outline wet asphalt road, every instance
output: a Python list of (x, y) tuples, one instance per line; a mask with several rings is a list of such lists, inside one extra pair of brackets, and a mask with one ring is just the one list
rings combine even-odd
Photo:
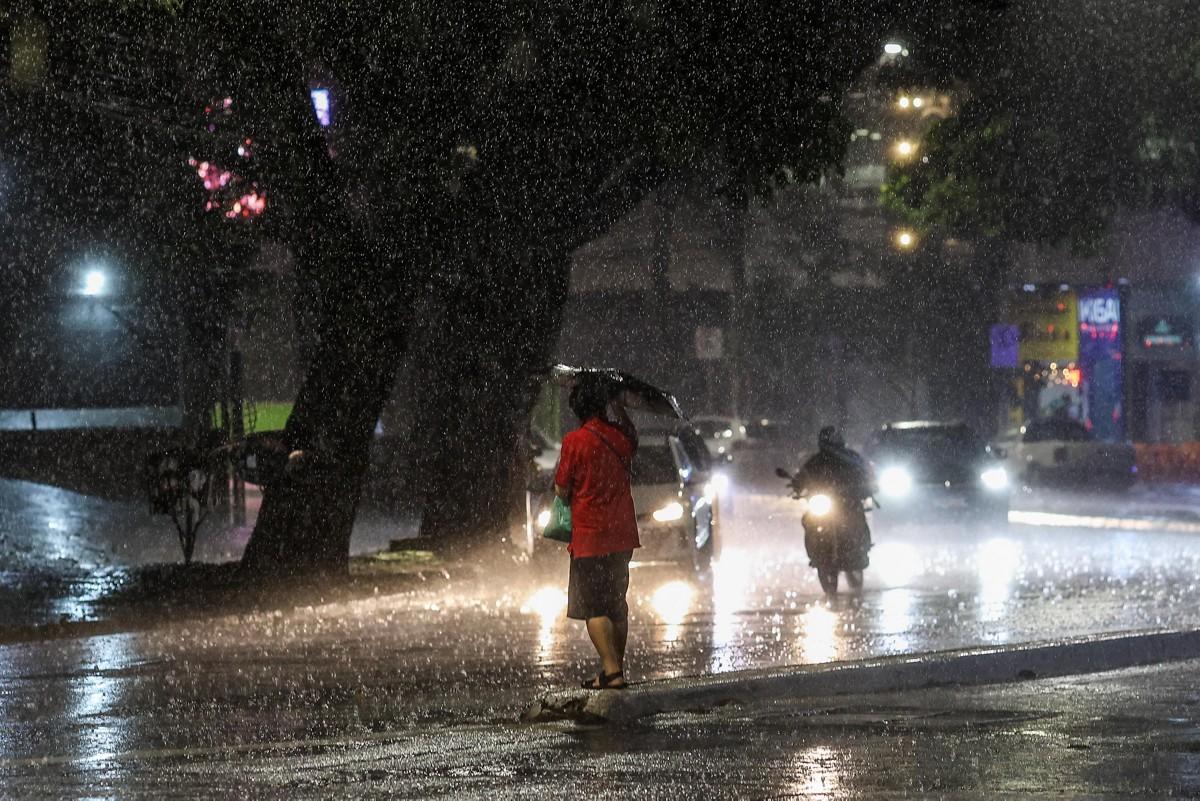
[[(0, 782), (43, 774), (36, 761), (57, 766), (65, 796), (94, 781), (100, 798), (129, 778), (124, 754), (151, 752), (185, 764), (248, 748), (263, 759), (262, 745), (274, 743), (294, 760), (326, 740), (378, 743), (408, 732), (509, 721), (539, 688), (572, 684), (594, 668), (582, 628), (562, 618), (565, 563), (539, 576), (518, 565), (480, 565), (475, 579), (434, 580), (405, 594), (200, 624), (183, 622), (154, 631), (0, 647)], [(825, 661), (1122, 630), (1196, 625), (1200, 598), (1200, 503), (1190, 491), (1137, 491), (1120, 497), (1048, 492), (1019, 499), (1018, 512), (1038, 524), (979, 530), (958, 525), (879, 527), (864, 592), (827, 602), (801, 553), (798, 506), (781, 494), (762, 463), (742, 466), (725, 505), (722, 552), (710, 580), (697, 580), (686, 570), (657, 564), (633, 571), (629, 673), (635, 680), (788, 663)], [(469, 738), (456, 748), (478, 750)]]
[(543, 799), (547, 797), (633, 799), (1187, 799), (1200, 796), (1200, 661), (979, 688), (945, 688), (833, 698), (807, 698), (654, 717), (631, 727), (577, 727), (571, 724), (420, 724), (398, 719), (385, 731), (349, 731), (304, 740), (221, 743), (212, 747), (154, 748), (40, 759), (0, 758), (0, 795), (25, 799), (75, 797), (90, 799), (229, 799), (248, 796), (257, 799)]
[(0, 757), (0, 795), (25, 798), (367, 798), (542, 799), (546, 798), (715, 799), (1109, 799), (1194, 798), (1200, 795), (1200, 662), (980, 688), (941, 688), (901, 693), (801, 699), (777, 703), (659, 716), (632, 727), (577, 727), (569, 724), (415, 725), (400, 719), (385, 731), (332, 734), (324, 738), (181, 749), (166, 747), (36, 761)]

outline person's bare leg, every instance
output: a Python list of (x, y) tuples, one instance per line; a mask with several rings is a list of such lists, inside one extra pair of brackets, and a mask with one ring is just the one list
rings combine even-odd
[(615, 643), (618, 661), (621, 667), (622, 672), (628, 635), (628, 619), (622, 621), (613, 623), (615, 638)]
[[(618, 634), (617, 625), (607, 616), (587, 618), (586, 626), (589, 636), (601, 659), (603, 673), (610, 675), (623, 671), (621, 653), (618, 649)], [(622, 682), (619, 678), (614, 684), (620, 685)]]

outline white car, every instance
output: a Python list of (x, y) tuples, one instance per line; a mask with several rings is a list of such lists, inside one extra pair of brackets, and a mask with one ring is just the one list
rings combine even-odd
[(561, 442), (554, 441), (537, 427), (530, 427), (529, 432), (529, 440), (533, 461), (539, 476), (552, 475), (556, 468), (561, 454)]
[(1004, 457), (1012, 473), (1031, 486), (1053, 483), (1101, 484), (1127, 486), (1134, 482), (1137, 472), (1134, 448), (1128, 443), (1112, 443), (1095, 440), (1084, 425), (1071, 419), (1047, 418), (1030, 422), (1017, 429), (1012, 429), (994, 441), (994, 449)]
[[(720, 479), (692, 457), (677, 434), (661, 437), (642, 436), (633, 464), (631, 485), (641, 547), (635, 554), (639, 561), (671, 561), (689, 565), (699, 572), (706, 571), (713, 557), (718, 518), (716, 504), (720, 489)], [(549, 548), (561, 550), (561, 544), (542, 541), (541, 533), (549, 521), (552, 496), (548, 491), (538, 494), (530, 493), (524, 550), (531, 555)]]
[(738, 418), (726, 416), (704, 415), (692, 418), (690, 422), (695, 429), (704, 439), (711, 453), (726, 458), (731, 458), (733, 451), (746, 445), (748, 441), (748, 431), (746, 422)]

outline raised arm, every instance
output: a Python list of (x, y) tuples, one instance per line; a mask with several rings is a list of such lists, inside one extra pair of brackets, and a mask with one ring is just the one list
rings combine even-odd
[(638, 437), (636, 428), (628, 414), (626, 406), (636, 402), (630, 399), (628, 391), (622, 391), (609, 403), (607, 408), (609, 420), (623, 433), (636, 448), (638, 444)]

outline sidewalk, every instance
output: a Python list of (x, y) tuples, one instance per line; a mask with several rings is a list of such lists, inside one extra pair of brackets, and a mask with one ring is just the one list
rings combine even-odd
[[(0, 642), (77, 633), (103, 633), (126, 627), (142, 628), (180, 614), (203, 615), (210, 608), (232, 600), (235, 610), (248, 600), (229, 599), (236, 563), (249, 538), (259, 497), (251, 492), (251, 515), (246, 526), (231, 526), (221, 510), (214, 510), (199, 532), (194, 565), (185, 569), (173, 524), (168, 517), (151, 515), (144, 500), (89, 496), (58, 487), (12, 479), (0, 479)], [(391, 539), (411, 534), (413, 523), (366, 512), (355, 525), (351, 553), (360, 556), (385, 550)], [(368, 571), (387, 582), (393, 574), (422, 566), (394, 563)]]

